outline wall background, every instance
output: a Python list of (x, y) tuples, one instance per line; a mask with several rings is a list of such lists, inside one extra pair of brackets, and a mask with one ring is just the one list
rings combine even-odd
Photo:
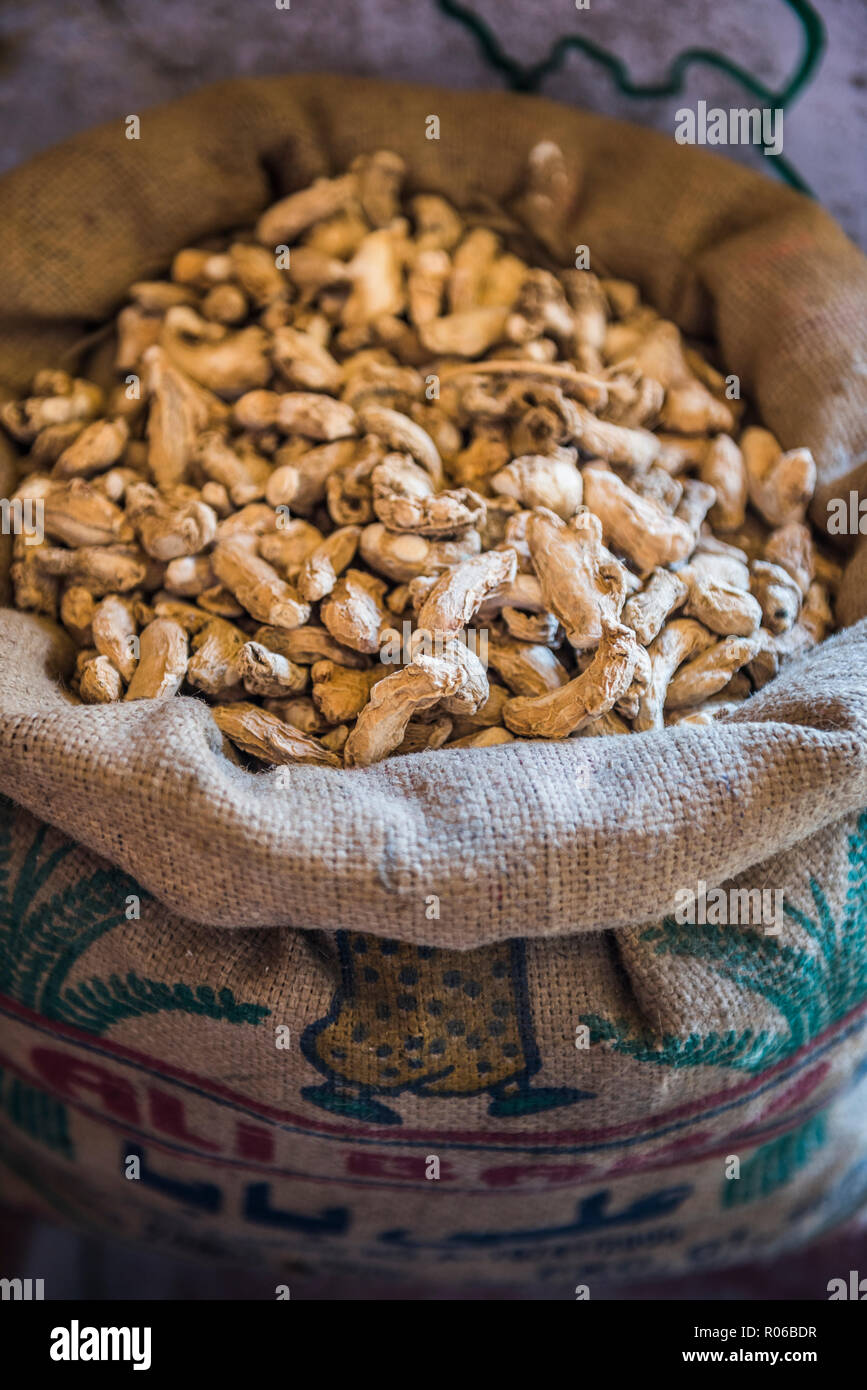
[[(506, 86), (504, 76), (489, 64), (472, 32), (441, 9), (444, 0), (289, 0), (290, 10), (277, 10), (275, 0), (63, 0), (0, 0), (0, 172), (83, 128), (134, 113), (222, 77), (320, 69), (403, 78), (463, 87)], [(465, 0), (465, 6), (489, 25), (507, 54), (526, 66), (542, 59), (559, 36), (580, 35), (616, 56), (637, 84), (661, 83), (674, 58), (686, 48), (704, 47), (746, 68), (769, 87), (779, 89), (798, 64), (804, 34), (789, 0), (678, 0), (673, 4), (640, 0), (589, 0), (590, 9), (577, 11), (574, 0)], [(817, 73), (784, 118), (784, 156), (856, 241), (867, 244), (863, 149), (867, 140), (867, 7), (862, 0), (814, 0), (827, 32), (827, 46)], [(682, 96), (631, 99), (617, 90), (608, 72), (583, 52), (572, 51), (541, 89), (545, 95), (673, 132), (675, 109), (702, 100), (724, 107), (757, 105), (757, 100), (726, 74), (704, 66), (689, 68)], [(732, 148), (730, 155), (768, 170), (771, 161), (755, 151)]]

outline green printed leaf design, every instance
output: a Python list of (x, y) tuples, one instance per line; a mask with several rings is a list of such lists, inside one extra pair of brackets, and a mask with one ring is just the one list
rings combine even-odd
[(726, 1067), (755, 1074), (788, 1057), (830, 1025), (838, 1021), (867, 997), (867, 811), (863, 812), (848, 840), (847, 892), (837, 921), (816, 878), (810, 877), (811, 913), (786, 900), (785, 912), (808, 936), (814, 949), (785, 945), (756, 931), (676, 922), (671, 916), (642, 933), (642, 940), (654, 943), (656, 954), (705, 962), (717, 975), (765, 1001), (769, 1016), (781, 1018), (786, 1027), (672, 1036), (639, 1031), (629, 1021), (585, 1014), (581, 1021), (589, 1027), (592, 1043), (609, 1043), (613, 1050), (641, 1061), (675, 1068), (702, 1065)]
[(218, 1021), (234, 1023), (258, 1023), (271, 1012), (263, 1006), (239, 1003), (230, 988), (221, 989), (218, 994), (209, 986), (192, 987), (182, 983), (171, 985), (139, 977), (131, 971), (123, 980), (115, 973), (106, 981), (95, 978), (65, 991), (62, 1006), (65, 1020), (88, 1031), (102, 1033), (118, 1020), (161, 1012), (179, 1012), (202, 1015)]
[(74, 1157), (73, 1148), (68, 1129), (68, 1115), (66, 1106), (55, 1097), (6, 1073), (0, 1067), (0, 1111), (6, 1114), (14, 1125), (29, 1136), (67, 1158)]
[(75, 846), (71, 841), (51, 851), (45, 847), (50, 828), (41, 825), (28, 849), (17, 876), (11, 870), (15, 803), (0, 795), (0, 992), (43, 1016), (101, 1036), (119, 1021), (165, 1012), (183, 1013), (235, 1024), (259, 1024), (271, 1013), (267, 1007), (238, 1001), (230, 987), (216, 991), (209, 985), (171, 984), (138, 976), (135, 972), (66, 985), (71, 971), (94, 943), (109, 932), (128, 923), (125, 913), (127, 899), (134, 894), (144, 903), (150, 897), (131, 877), (114, 868), (99, 869), (51, 892), (51, 879)]
[(747, 1162), (742, 1166), (739, 1178), (724, 1180), (721, 1191), (721, 1204), (725, 1209), (744, 1205), (768, 1196), (789, 1183), (800, 1170), (807, 1166), (826, 1143), (828, 1138), (827, 1116), (823, 1111), (809, 1118), (795, 1129), (759, 1147)]

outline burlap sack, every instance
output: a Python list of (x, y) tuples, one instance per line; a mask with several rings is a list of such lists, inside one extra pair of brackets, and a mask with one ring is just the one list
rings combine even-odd
[[(657, 734), (413, 756), (347, 772), (298, 767), (253, 776), (226, 762), (208, 710), (194, 699), (93, 709), (71, 705), (54, 678), (69, 654), (52, 624), (2, 608), (0, 616), (0, 892), (0, 1126), (4, 1164), (56, 1210), (94, 1226), (183, 1248), (382, 1277), (523, 1283), (534, 1278), (565, 1297), (575, 1284), (740, 1260), (809, 1238), (867, 1200), (867, 816), (867, 586), (863, 551), (850, 562), (838, 610), (849, 628), (791, 667), (729, 723)], [(129, 282), (163, 271), (179, 245), (250, 220), (275, 196), (383, 145), (406, 157), (414, 188), (442, 191), (459, 204), (511, 202), (530, 146), (545, 137), (562, 145), (574, 175), (572, 212), (548, 248), (566, 264), (580, 243), (610, 272), (638, 281), (648, 299), (692, 334), (717, 335), (725, 362), (784, 445), (809, 444), (820, 465), (819, 523), (827, 500), (863, 483), (865, 269), (861, 257), (818, 207), (767, 179), (659, 136), (539, 100), (307, 77), (231, 82), (142, 116), (140, 141), (126, 141), (120, 122), (46, 154), (0, 182), (0, 384), (12, 395), (117, 307)], [(700, 883), (784, 894), (778, 928), (677, 922), (675, 895)], [(440, 116), (441, 140), (425, 139), (427, 115)]]

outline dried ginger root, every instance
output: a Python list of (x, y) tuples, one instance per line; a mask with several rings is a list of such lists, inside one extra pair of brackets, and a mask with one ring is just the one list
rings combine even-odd
[[(117, 318), (114, 389), (54, 369), (37, 372), (29, 397), (0, 407), (0, 422), (22, 452), (17, 498), (43, 508), (44, 536), (14, 538), (12, 576), (17, 607), (59, 619), (79, 650), (71, 688), (84, 704), (192, 695), (208, 703), (225, 738), (256, 765), (367, 766), (391, 755), (704, 725), (726, 715), (834, 628), (832, 601), (841, 573), (805, 522), (817, 474), (808, 449), (785, 450), (763, 427), (740, 428), (743, 403), (726, 397), (726, 379), (626, 282), (570, 268), (555, 273), (523, 260), (528, 243), (464, 217), (438, 194), (403, 198), (404, 160), (382, 151), (358, 157), (346, 172), (291, 194), (264, 212), (253, 232), (177, 252), (168, 279), (137, 283)], [(549, 266), (569, 194), (561, 153), (548, 141), (531, 152), (527, 185), (514, 208), (543, 243)]]

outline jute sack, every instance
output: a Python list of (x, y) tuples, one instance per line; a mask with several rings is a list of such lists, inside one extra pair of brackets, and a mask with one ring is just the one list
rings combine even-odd
[[(66, 639), (48, 621), (0, 608), (0, 1099), (2, 1158), (10, 1179), (74, 1221), (181, 1249), (385, 1279), (542, 1284), (566, 1298), (576, 1285), (740, 1261), (806, 1240), (867, 1203), (867, 677), (867, 566), (863, 548), (850, 559), (837, 610), (847, 629), (795, 664), (728, 723), (625, 738), (428, 753), (348, 772), (298, 767), (253, 776), (225, 760), (209, 711), (195, 699), (91, 708), (73, 705), (56, 679), (71, 659)], [(119, 124), (76, 139), (0, 181), (0, 383), (6, 395), (22, 392), (36, 366), (55, 364), (119, 304), (129, 283), (164, 271), (177, 247), (252, 219), (273, 198), (380, 146), (403, 154), (415, 189), (440, 190), (461, 206), (512, 206), (529, 148), (544, 137), (562, 146), (574, 178), (568, 219), (541, 232), (564, 265), (582, 243), (608, 272), (638, 281), (647, 299), (690, 333), (717, 337), (725, 363), (784, 445), (809, 444), (820, 466), (819, 525), (828, 500), (865, 484), (864, 261), (818, 207), (769, 180), (656, 135), (535, 99), (306, 77), (231, 82), (142, 116), (140, 141), (127, 141)], [(773, 918), (706, 923), (701, 888), (765, 892)], [(692, 921), (680, 922), (673, 909), (685, 889), (699, 895)], [(441, 140), (424, 138), (428, 114), (440, 116)]]

